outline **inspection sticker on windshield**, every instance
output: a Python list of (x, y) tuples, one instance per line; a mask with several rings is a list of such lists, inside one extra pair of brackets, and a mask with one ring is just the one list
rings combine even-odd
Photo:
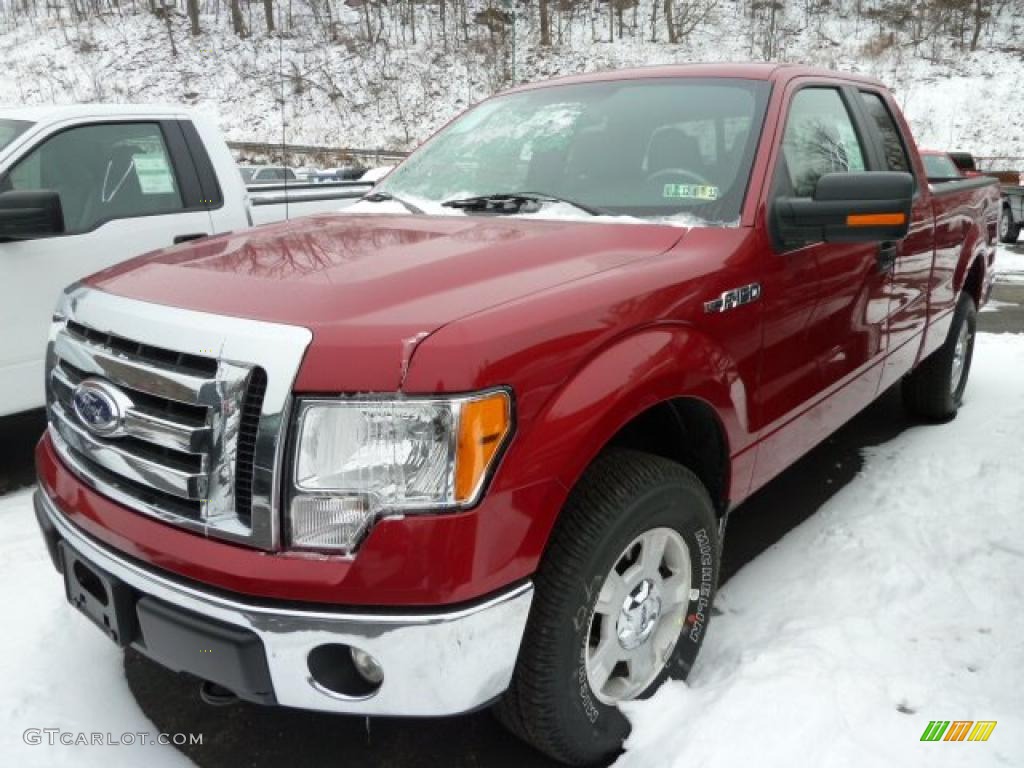
[(172, 175), (166, 159), (160, 154), (134, 155), (134, 165), (140, 188), (142, 194), (147, 195), (167, 194), (175, 192)]
[(717, 186), (705, 185), (673, 184), (664, 184), (663, 198), (706, 200), (714, 200), (718, 199), (720, 190)]

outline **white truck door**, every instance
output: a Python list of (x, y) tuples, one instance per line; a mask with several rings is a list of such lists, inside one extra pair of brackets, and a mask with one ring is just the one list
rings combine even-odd
[(65, 234), (0, 244), (0, 411), (0, 416), (44, 405), (43, 368), (48, 329), (53, 307), (64, 287), (88, 275), (149, 251), (212, 233), (211, 218), (176, 121), (153, 120), (108, 122), (73, 126), (49, 135), (11, 164), (9, 170), (0, 177), (0, 192), (45, 189), (59, 192), (65, 223)]

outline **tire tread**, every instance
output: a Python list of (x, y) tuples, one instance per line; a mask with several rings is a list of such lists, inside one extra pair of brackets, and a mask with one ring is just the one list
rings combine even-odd
[[(912, 415), (931, 421), (945, 421), (955, 416), (959, 406), (950, 391), (950, 374), (956, 340), (961, 324), (965, 322), (974, 322), (975, 312), (974, 299), (965, 291), (958, 302), (947, 337), (942, 346), (937, 349), (914, 370), (903, 379), (901, 390), (904, 405)], [(965, 377), (969, 375), (969, 368), (964, 373)]]

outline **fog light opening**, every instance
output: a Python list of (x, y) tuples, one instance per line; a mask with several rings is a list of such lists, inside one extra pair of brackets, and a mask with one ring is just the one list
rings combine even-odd
[(383, 681), (383, 670), (379, 661), (365, 650), (343, 644), (325, 644), (315, 648), (309, 653), (307, 661), (311, 677), (310, 682), (317, 688), (331, 695), (344, 698), (363, 699), (373, 696), (379, 689)]

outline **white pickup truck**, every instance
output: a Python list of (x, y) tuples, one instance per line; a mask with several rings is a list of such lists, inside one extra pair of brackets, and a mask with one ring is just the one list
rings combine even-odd
[(351, 184), (247, 188), (221, 134), (211, 121), (180, 107), (81, 105), (74, 106), (0, 109), (0, 417), (44, 405), (43, 358), (52, 309), (63, 288), (85, 276), (148, 251), (216, 234), (343, 207), (367, 192), (372, 184)]

